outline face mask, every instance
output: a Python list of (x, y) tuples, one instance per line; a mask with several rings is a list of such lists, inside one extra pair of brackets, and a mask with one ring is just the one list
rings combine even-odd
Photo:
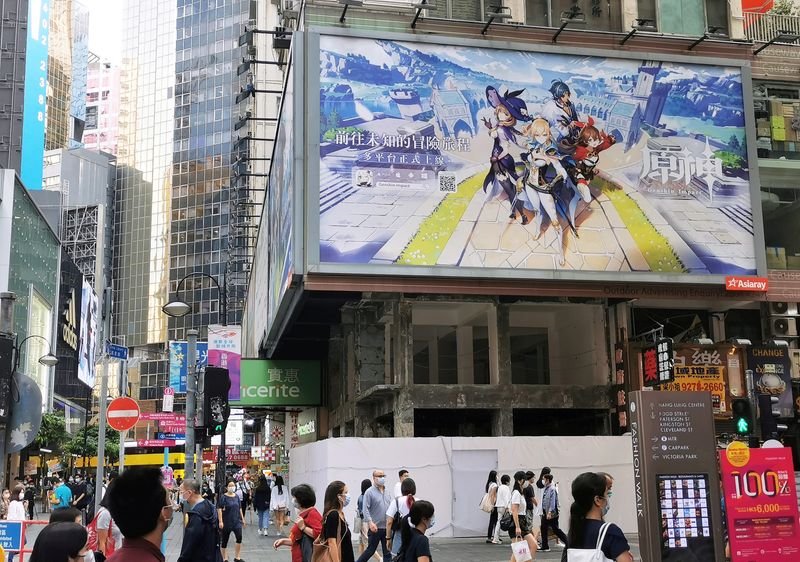
[(229, 486), (227, 489), (228, 493), (234, 493), (235, 489), (235, 487), (233, 486)]
[(300, 508), (300, 507), (296, 499), (293, 499), (292, 502), (292, 504), (294, 508), (299, 510)]
[(428, 529), (430, 529), (434, 527), (436, 523), (435, 522), (435, 516), (432, 516), (430, 520), (428, 525)]
[(345, 498), (343, 504), (344, 507), (348, 506), (351, 500), (351, 496), (349, 492), (346, 495), (345, 493)]
[(376, 481), (379, 486), (383, 486), (385, 483), (385, 477), (379, 477), (375, 479), (377, 480)]
[(23, 500), (24, 498), (24, 493), (20, 493), (18, 497), (19, 500)]
[(602, 515), (605, 516), (609, 512), (610, 508), (610, 498), (606, 497), (606, 503), (604, 507), (602, 509)]

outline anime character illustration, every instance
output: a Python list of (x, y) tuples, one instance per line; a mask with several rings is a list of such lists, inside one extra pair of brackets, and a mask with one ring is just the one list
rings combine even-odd
[(588, 185), (595, 175), (596, 167), (599, 161), (599, 153), (609, 148), (616, 142), (614, 138), (594, 126), (594, 121), (590, 116), (587, 122), (578, 124), (581, 128), (577, 141), (574, 157), (574, 166), (569, 170), (572, 178), (584, 201), (588, 203), (592, 200)]
[(502, 193), (506, 194), (511, 208), (509, 218), (516, 219), (519, 213), (523, 225), (527, 224), (528, 220), (523, 211), (523, 200), (517, 196), (516, 184), (518, 179), (515, 160), (510, 151), (513, 145), (526, 149), (518, 141), (518, 137), (523, 134), (515, 128), (519, 121), (530, 121), (526, 102), (518, 96), (525, 90), (518, 90), (501, 94), (492, 86), (487, 86), (486, 91), (486, 97), (489, 104), (493, 109), (498, 124), (494, 125), (490, 119), (483, 118), (483, 122), (489, 131), (490, 137), (494, 139), (490, 159), (490, 169), (483, 182), (483, 189), (487, 201), (497, 197)]
[(542, 116), (547, 119), (552, 129), (558, 133), (557, 144), (562, 155), (570, 155), (574, 153), (580, 131), (578, 111), (571, 100), (572, 93), (568, 85), (560, 80), (554, 80), (549, 89), (552, 99), (545, 103), (542, 109)]
[(574, 225), (574, 215), (579, 196), (570, 177), (561, 162), (561, 157), (552, 138), (549, 123), (544, 119), (538, 118), (522, 129), (529, 140), (529, 151), (521, 156), (527, 167), (517, 182), (518, 199), (523, 198), (524, 206), (535, 213), (534, 230), (534, 238), (539, 239), (545, 213), (556, 232), (560, 265), (564, 265), (565, 259), (563, 244), (563, 231), (559, 217), (559, 212), (573, 232), (578, 235)]

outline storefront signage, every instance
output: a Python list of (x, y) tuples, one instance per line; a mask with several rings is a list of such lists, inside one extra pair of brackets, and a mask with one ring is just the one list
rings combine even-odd
[(726, 395), (727, 386), (723, 361), (723, 357), (717, 349), (709, 348), (689, 347), (691, 348), (680, 348), (675, 351), (675, 377), (674, 381), (661, 386), (661, 390), (685, 392), (689, 391), (700, 392), (710, 392), (712, 397), (714, 414), (721, 414), (729, 410)]
[(691, 559), (697, 562), (721, 562), (725, 560), (720, 503), (720, 490), (718, 477), (714, 426), (710, 393), (684, 392), (637, 391), (630, 393), (631, 431), (635, 488), (635, 499), (642, 559), (654, 562)]
[(732, 562), (773, 562), (779, 560), (800, 560), (800, 525), (791, 448), (748, 449), (742, 443), (736, 449), (720, 452), (720, 463), (722, 474)]
[(779, 397), (777, 407), (781, 413), (780, 417), (787, 418), (793, 417), (793, 406), (791, 372), (791, 361), (789, 347), (752, 347), (748, 349), (748, 368), (754, 371), (754, 382), (756, 390), (759, 394)]
[(312, 406), (320, 405), (321, 395), (320, 365), (318, 361), (310, 361), (242, 359), (241, 366), (241, 389), (240, 400), (234, 402), (238, 405), (255, 406), (259, 405), (280, 406), (307, 405)]
[(674, 381), (675, 376), (674, 365), (675, 365), (672, 340), (669, 338), (661, 338), (653, 344), (644, 347), (642, 351), (643, 369), (643, 384), (647, 387), (653, 387)]
[[(622, 272), (667, 274), (677, 276), (756, 274), (754, 235), (718, 210), (720, 195), (739, 197), (747, 213), (751, 204), (742, 74), (739, 67), (625, 58), (497, 49), (372, 38), (321, 36), (320, 41), (319, 137), (320, 179), (318, 204), (320, 265), (341, 272), (418, 273), (412, 266), (423, 266), (427, 275), (464, 275), (467, 269), (489, 278), (501, 270), (514, 270), (517, 278), (543, 271)], [(701, 235), (710, 239), (700, 252), (695, 242)], [(567, 159), (572, 153), (590, 155), (591, 164), (581, 157)], [(715, 84), (715, 96), (705, 95), (709, 83)], [(528, 146), (522, 153), (507, 146)], [(534, 158), (550, 150), (551, 158)]]
[(726, 290), (729, 291), (768, 292), (769, 281), (768, 278), (762, 277), (752, 277), (726, 276)]
[(73, 287), (70, 291), (65, 310), (63, 314), (64, 320), (62, 324), (62, 340), (73, 350), (77, 351), (78, 347), (78, 330), (76, 296), (76, 292)]

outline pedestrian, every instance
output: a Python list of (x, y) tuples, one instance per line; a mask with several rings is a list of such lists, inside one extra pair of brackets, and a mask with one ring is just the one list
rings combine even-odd
[(286, 523), (286, 515), (288, 504), (288, 490), (284, 484), (283, 476), (277, 474), (275, 481), (275, 486), (271, 489), (270, 508), (272, 512), (278, 537), (283, 535), (283, 528)]
[(316, 502), (316, 496), (312, 487), (306, 484), (301, 484), (291, 489), (292, 502), (295, 509), (299, 513), (295, 523), (290, 530), (289, 537), (276, 540), (273, 545), (276, 551), (280, 546), (291, 546), (292, 562), (310, 562), (313, 554), (313, 544), (322, 530), (322, 517), (318, 510), (314, 507)]
[(211, 502), (201, 496), (200, 483), (194, 479), (184, 479), (179, 488), (179, 497), (187, 505), (187, 521), (178, 562), (221, 562), (220, 537), (218, 519), (214, 506)]
[(82, 523), (86, 524), (86, 507), (88, 504), (88, 490), (86, 482), (83, 479), (81, 474), (75, 474), (74, 482), (70, 488), (73, 494), (73, 499), (71, 504), (81, 512), (82, 518)]
[(82, 562), (89, 552), (87, 543), (88, 537), (87, 530), (79, 524), (67, 522), (59, 522), (46, 525), (37, 536), (33, 549), (28, 562)]
[(403, 542), (402, 537), (402, 518), (408, 515), (415, 501), (416, 487), (414, 480), (410, 478), (403, 479), (401, 490), (401, 496), (393, 501), (390, 505), (387, 511), (387, 521), (386, 525), (387, 541), (387, 545), (390, 549), (393, 557), (398, 555), (401, 550)]
[[(371, 479), (363, 479), (361, 485), (361, 494), (357, 501), (357, 505), (356, 514), (354, 522), (353, 532), (358, 533), (359, 545), (359, 557), (364, 551), (368, 544), (368, 524), (364, 521), (363, 510), (363, 502), (365, 493), (372, 485)], [(382, 559), (380, 554), (376, 553), (373, 556), (380, 562)]]
[(4, 520), (7, 518), (9, 503), (10, 505), (10, 494), (11, 496), (10, 490), (6, 488), (2, 491), (2, 495), (0, 499), (0, 519)]
[[(122, 534), (118, 526), (114, 524), (113, 519), (108, 509), (106, 497), (104, 495), (101, 500), (100, 507), (97, 513), (87, 527), (89, 535), (89, 547), (91, 551), (95, 553), (95, 560), (98, 562), (103, 562), (114, 553), (116, 549), (121, 547), (122, 541)], [(83, 515), (79, 513), (79, 518)]]
[(108, 473), (106, 480), (103, 485), (101, 489), (101, 501), (105, 494), (108, 487), (119, 474), (117, 470), (113, 470)]
[[(351, 533), (347, 523), (344, 517), (343, 508), (349, 504), (351, 499), (347, 486), (342, 481), (333, 481), (327, 487), (324, 498), (324, 516), (323, 529), (321, 535), (328, 547), (332, 562), (354, 562)], [(369, 559), (370, 555), (365, 558)]]
[[(514, 482), (510, 502), (510, 509), (514, 526), (509, 530), (509, 534), (512, 544), (523, 540), (528, 543), (531, 554), (534, 559), (537, 548), (535, 537), (529, 520), (526, 514), (526, 500), (524, 494), (525, 487), (528, 477), (524, 471), (517, 471), (514, 476)], [(515, 562), (515, 557), (512, 550), (511, 562)]]
[(26, 483), (25, 490), (25, 500), (27, 503), (28, 520), (35, 520), (35, 511), (36, 491), (35, 487), (34, 482), (31, 478), (28, 478)]
[(621, 529), (615, 524), (605, 524), (603, 519), (610, 506), (608, 481), (605, 474), (601, 473), (586, 472), (581, 474), (573, 481), (571, 489), (573, 498), (573, 502), (570, 509), (570, 527), (568, 539), (568, 547), (562, 555), (562, 562), (566, 562), (569, 555), (569, 550), (578, 549), (595, 550), (602, 530), (606, 526), (604, 538), (600, 547), (605, 558), (619, 562), (633, 562), (633, 557), (630, 551), (630, 547)]
[[(242, 511), (247, 512), (250, 508), (252, 497), (252, 491), (253, 487), (248, 472), (244, 471), (242, 478), (237, 484), (236, 489), (236, 493), (242, 504)], [(252, 516), (251, 521), (252, 523)]]
[(552, 529), (555, 534), (563, 544), (567, 545), (567, 538), (565, 534), (559, 527), (559, 517), (558, 494), (557, 490), (553, 484), (553, 475), (550, 473), (543, 475), (544, 489), (542, 499), (541, 534), (542, 548), (542, 552), (550, 552), (548, 541), (548, 529)]
[[(26, 507), (24, 503), (24, 486), (21, 484), (16, 484), (11, 491), (6, 520), (11, 521), (25, 521), (27, 517), (26, 511)], [(9, 553), (9, 562), (13, 561), (15, 554), (10, 552)]]
[[(488, 494), (491, 506), (495, 506), (496, 502), (498, 486), (496, 470), (490, 470), (485, 488), (485, 493)], [(492, 507), (492, 510), (490, 514), (486, 543), (492, 543), (494, 538), (494, 532), (498, 519), (498, 513), (496, 507)]]
[(165, 558), (160, 549), (164, 534), (173, 519), (173, 506), (162, 483), (161, 471), (157, 468), (135, 466), (128, 468), (109, 485), (106, 495), (107, 499), (107, 508), (124, 537), (121, 545), (107, 562), (165, 562)]
[(511, 498), (511, 489), (509, 485), (511, 480), (509, 475), (503, 475), (501, 478), (496, 497), (495, 506), (497, 513), (497, 522), (495, 526), (492, 541), (493, 544), (502, 544), (502, 540), (499, 538), (500, 528), (500, 522), (508, 509)]
[(201, 494), (203, 498), (207, 500), (213, 504), (215, 503), (215, 498), (214, 485), (210, 478), (206, 478), (203, 485)]
[(241, 501), (236, 493), (236, 483), (230, 480), (227, 485), (227, 490), (225, 494), (221, 495), (217, 507), (219, 524), (222, 534), (221, 552), (223, 560), (227, 561), (227, 545), (232, 532), (236, 539), (235, 548), (234, 562), (244, 562), (240, 557), (241, 550), (243, 529), (246, 525)]
[(262, 474), (259, 478), (258, 484), (254, 491), (253, 500), (253, 505), (257, 513), (258, 519), (258, 531), (259, 535), (268, 536), (268, 530), (270, 522), (270, 509), (271, 489), (267, 478)]
[(58, 484), (51, 496), (50, 502), (54, 510), (66, 508), (72, 506), (72, 492), (63, 477), (58, 477)]
[(535, 473), (531, 471), (527, 471), (525, 474), (525, 481), (523, 490), (523, 494), (526, 504), (525, 516), (528, 520), (528, 528), (534, 530), (534, 535), (538, 534), (535, 529), (534, 522), (535, 511), (538, 507), (538, 501), (535, 496), (535, 488), (534, 483)]
[(383, 562), (390, 562), (391, 554), (386, 543), (386, 513), (393, 499), (385, 489), (385, 472), (381, 470), (374, 470), (373, 475), (373, 485), (364, 493), (363, 510), (364, 519), (368, 526), (368, 544), (365, 550), (358, 558), (358, 562), (367, 562), (376, 551), (379, 543), (382, 549)]
[(407, 478), (412, 477), (407, 469), (402, 469), (398, 471), (399, 481), (395, 484), (394, 489), (394, 498), (398, 498), (402, 496), (401, 486), (403, 481)]
[(404, 562), (432, 562), (429, 539), (425, 536), (425, 532), (429, 529), (433, 528), (435, 524), (434, 507), (432, 503), (421, 499), (413, 504), (408, 519), (411, 523), (402, 525), (402, 538), (404, 546), (403, 551), (404, 556), (401, 560)]
[(49, 519), (49, 523), (66, 522), (73, 522), (81, 524), (81, 513), (76, 507), (69, 507), (68, 508), (56, 510), (51, 515)]

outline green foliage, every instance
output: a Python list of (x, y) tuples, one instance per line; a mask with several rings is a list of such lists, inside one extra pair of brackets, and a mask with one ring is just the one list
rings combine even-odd
[(60, 454), (70, 438), (67, 432), (65, 419), (63, 413), (53, 413), (49, 412), (43, 414), (41, 426), (38, 433), (33, 442), (34, 446), (38, 448), (44, 448), (52, 450), (55, 454)]
[[(90, 458), (96, 456), (98, 452), (98, 425), (94, 424), (88, 426), (85, 433), (82, 427), (66, 446), (65, 452), (83, 457), (85, 456)], [(116, 462), (119, 457), (119, 432), (110, 428), (106, 428), (105, 454), (106, 458), (106, 462)]]
[(721, 160), (724, 168), (735, 169), (741, 169), (744, 163), (743, 158), (737, 154), (731, 152), (725, 151), (715, 151), (714, 155)]
[(770, 9), (769, 14), (778, 15), (796, 15), (800, 14), (800, 8), (796, 5), (794, 0), (775, 0), (772, 8)]
[(739, 138), (735, 135), (731, 135), (731, 136), (728, 142), (728, 146), (731, 152), (735, 154), (740, 156), (744, 156), (744, 146), (740, 143)]
[(365, 131), (357, 127), (346, 127), (342, 128), (332, 127), (325, 131), (323, 135), (323, 140), (329, 142), (333, 142), (336, 138), (337, 134), (345, 134), (362, 133)]

